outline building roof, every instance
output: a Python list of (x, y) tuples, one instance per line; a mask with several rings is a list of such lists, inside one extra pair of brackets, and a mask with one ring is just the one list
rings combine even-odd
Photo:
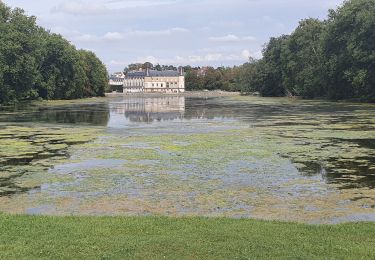
[(146, 76), (146, 72), (144, 71), (130, 71), (132, 72), (128, 72), (126, 75), (127, 80), (129, 78), (142, 78)]
[(154, 77), (177, 77), (179, 76), (179, 72), (178, 71), (170, 70), (160, 71), (154, 70), (150, 70), (149, 72), (149, 76)]
[(137, 78), (143, 78), (147, 76), (154, 77), (177, 77), (180, 75), (178, 71), (170, 70), (161, 71), (153, 70), (148, 70), (148, 76), (146, 71), (132, 71), (127, 73), (126, 75), (126, 79)]
[(125, 78), (121, 78), (114, 75), (112, 75), (108, 78), (111, 80), (116, 81), (120, 81), (124, 79)]

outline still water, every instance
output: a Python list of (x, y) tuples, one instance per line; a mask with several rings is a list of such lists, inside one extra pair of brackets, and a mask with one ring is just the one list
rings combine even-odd
[(271, 98), (244, 97), (238, 96), (197, 98), (178, 96), (157, 97), (120, 97), (34, 104), (0, 110), (0, 212), (57, 215), (137, 215), (198, 216), (216, 216), (272, 219), (316, 223), (336, 223), (350, 221), (375, 221), (375, 106), (367, 104), (338, 103)]

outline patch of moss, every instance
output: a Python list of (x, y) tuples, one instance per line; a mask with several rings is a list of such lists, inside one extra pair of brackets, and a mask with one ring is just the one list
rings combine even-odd
[(3, 194), (9, 194), (26, 191), (40, 186), (45, 183), (52, 182), (57, 179), (48, 174), (48, 169), (54, 165), (59, 160), (67, 158), (67, 150), (70, 145), (78, 143), (84, 143), (96, 138), (98, 131), (97, 129), (67, 128), (26, 127), (24, 126), (7, 126), (0, 129), (0, 134), (2, 137), (0, 140), (0, 170), (1, 174), (0, 183), (3, 188)]

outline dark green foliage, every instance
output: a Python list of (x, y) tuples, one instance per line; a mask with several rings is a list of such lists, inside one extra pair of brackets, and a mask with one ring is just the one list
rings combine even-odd
[(205, 86), (205, 89), (209, 90), (213, 90), (222, 89), (223, 87), (223, 77), (222, 72), (213, 68), (208, 68), (204, 77), (202, 78), (203, 86)]
[(259, 92), (264, 96), (285, 96), (285, 89), (282, 84), (282, 68), (283, 66), (281, 57), (283, 49), (288, 39), (288, 36), (283, 36), (278, 38), (271, 38), (268, 44), (263, 51), (263, 60), (258, 63), (260, 67), (259, 69), (262, 76), (262, 83), (259, 87)]
[(282, 53), (288, 40), (288, 36), (283, 36), (278, 38), (271, 38), (269, 43), (265, 47), (263, 51), (263, 59), (258, 61), (251, 58), (249, 62), (244, 64), (241, 71), (237, 76), (241, 85), (242, 85), (241, 91), (245, 93), (254, 92), (259, 92), (263, 96), (284, 96), (286, 91), (282, 84), (283, 67), (282, 60)]
[(38, 79), (38, 74), (37, 67), (40, 54), (38, 44), (38, 37), (41, 31), (35, 25), (35, 17), (26, 17), (21, 9), (17, 9), (11, 10), (2, 3), (0, 3), (0, 65), (0, 102), (5, 102), (13, 100), (17, 98), (23, 99), (32, 98), (36, 95), (35, 91), (32, 87)]
[(212, 67), (202, 67), (204, 68), (197, 67), (193, 68), (189, 66), (184, 67), (185, 72), (186, 90), (215, 90), (236, 91), (240, 91), (241, 89), (238, 76), (240, 72), (240, 67), (228, 68), (220, 67), (216, 69)]
[(124, 72), (132, 71), (145, 70), (148, 68), (148, 69), (161, 71), (170, 70), (177, 70), (177, 67), (176, 67), (172, 65), (162, 65), (158, 64), (154, 66), (151, 62), (147, 62), (143, 63), (139, 63), (129, 64), (126, 68), (125, 66)]
[(346, 1), (343, 6), (339, 8), (335, 11), (331, 10), (328, 21), (327, 32), (324, 44), (324, 52), (327, 62), (327, 68), (329, 73), (328, 82), (328, 96), (335, 99), (348, 98), (359, 98), (375, 100), (375, 4), (375, 0), (353, 0), (351, 1)]
[(86, 75), (86, 79), (84, 90), (84, 96), (103, 96), (108, 86), (108, 76), (106, 68), (104, 64), (97, 57), (93, 52), (82, 50), (79, 51), (81, 60), (83, 61), (83, 65), (84, 71)]
[(291, 95), (305, 96), (310, 98), (315, 96), (324, 94), (324, 81), (325, 77), (324, 62), (324, 58), (322, 52), (322, 40), (325, 27), (324, 23), (316, 19), (308, 19), (300, 22), (298, 27), (286, 42), (282, 52), (283, 76), (282, 84), (286, 91)]
[(202, 85), (199, 78), (197, 74), (197, 70), (191, 70), (193, 69), (186, 71), (185, 77), (186, 87), (185, 85), (187, 91), (196, 90), (200, 90), (202, 86)]
[(250, 61), (239, 68), (239, 71), (236, 77), (237, 81), (237, 84), (240, 86), (241, 92), (246, 93), (257, 92), (262, 84), (263, 84), (264, 72), (263, 66), (263, 61), (259, 61), (252, 59), (250, 59)]
[(30, 17), (24, 14), (23, 10), (16, 8), (12, 10), (4, 4), (0, 2), (0, 103), (3, 103), (40, 98), (51, 99), (70, 99), (104, 95), (104, 91), (107, 85), (108, 78), (106, 68), (101, 62), (93, 53), (84, 51), (77, 51), (75, 47), (59, 35), (53, 34), (36, 25), (36, 18), (32, 16)]
[(259, 61), (243, 65), (243, 72), (237, 76), (243, 84), (243, 92), (250, 92), (258, 91), (265, 96), (295, 95), (307, 98), (354, 99), (375, 101), (375, 0), (349, 0), (336, 10), (330, 10), (329, 19), (323, 22), (316, 19), (308, 19), (301, 21), (298, 27), (291, 35), (271, 39), (264, 49), (263, 58)]

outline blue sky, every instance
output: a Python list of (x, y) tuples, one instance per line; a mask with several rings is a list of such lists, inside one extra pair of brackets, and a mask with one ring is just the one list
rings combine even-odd
[(316, 0), (312, 1), (296, 0), (94, 0), (90, 1), (82, 0), (43, 0), (39, 1), (21, 0), (4, 0), (5, 4), (15, 7), (21, 7), (30, 15), (38, 16), (38, 24), (54, 32), (61, 34), (78, 47), (94, 51), (103, 61), (107, 66), (110, 72), (121, 70), (129, 63), (149, 61), (156, 64), (193, 65), (230, 66), (244, 63), (250, 55), (256, 58), (261, 57), (262, 46), (268, 41), (269, 37), (291, 33), (298, 24), (299, 20), (310, 17), (324, 19), (329, 8), (336, 8), (343, 0)]

